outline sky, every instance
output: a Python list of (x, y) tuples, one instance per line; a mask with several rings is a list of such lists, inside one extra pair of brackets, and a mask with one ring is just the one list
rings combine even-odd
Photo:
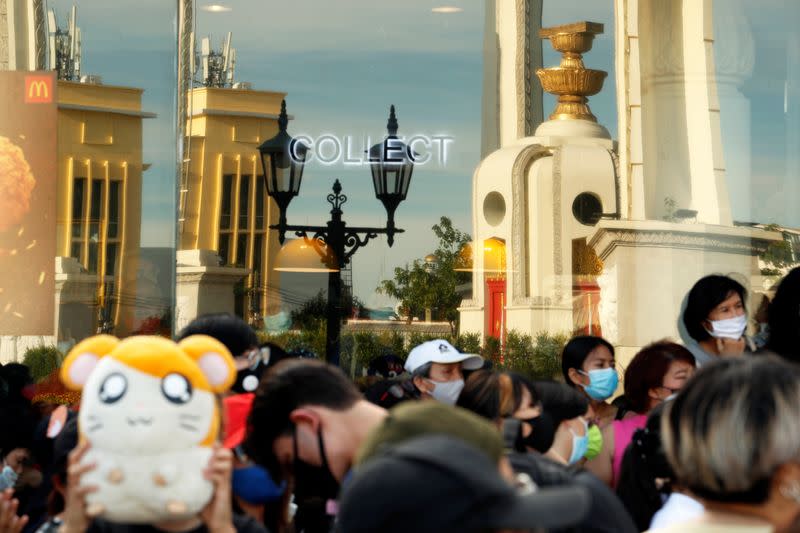
[[(291, 135), (350, 137), (358, 147), (367, 136), (375, 143), (384, 135), (389, 105), (396, 105), (401, 134), (444, 135), (453, 138), (446, 164), (434, 162), (416, 167), (408, 198), (398, 209), (395, 222), (407, 232), (398, 236), (391, 249), (381, 237), (359, 251), (353, 258), (354, 293), (372, 307), (392, 303), (373, 291), (381, 280), (392, 276), (393, 269), (432, 252), (437, 243), (430, 229), (443, 215), (451, 218), (459, 229), (472, 232), (471, 189), (473, 171), (479, 162), (484, 5), (480, 0), (448, 0), (446, 4), (462, 8), (463, 12), (446, 15), (432, 13), (431, 8), (444, 4), (444, 0), (406, 0), (402, 2), (363, 0), (218, 0), (231, 10), (220, 14), (197, 10), (197, 41), (210, 34), (214, 48), (219, 48), (226, 32), (233, 32), (233, 46), (237, 51), (237, 80), (251, 82), (255, 89), (287, 92), (288, 112), (296, 117), (289, 126)], [(166, 0), (48, 0), (62, 22), (70, 5), (76, 3), (83, 37), (83, 73), (100, 74), (106, 83), (144, 87), (144, 108), (159, 115), (145, 123), (144, 159), (154, 165), (144, 174), (142, 246), (172, 246), (174, 241), (176, 139), (174, 131), (176, 7)], [(749, 190), (758, 216), (767, 221), (800, 224), (800, 220), (781, 219), (789, 209), (774, 209), (785, 186), (791, 152), (786, 140), (798, 127), (782, 124), (798, 114), (792, 106), (784, 111), (784, 81), (800, 79), (800, 58), (787, 59), (781, 21), (789, 19), (781, 2), (768, 0), (753, 8), (742, 0), (725, 0), (718, 9), (746, 6), (746, 17), (756, 31), (756, 72), (741, 90), (751, 103), (751, 139), (754, 182), (769, 184)], [(374, 197), (368, 168), (312, 162), (306, 166), (303, 188), (288, 210), (290, 224), (323, 224), (329, 217), (325, 198), (335, 178), (340, 179), (349, 200), (344, 206), (345, 220), (351, 225), (385, 225), (385, 210)], [(584, 59), (588, 67), (610, 71), (603, 91), (589, 101), (594, 113), (615, 138), (617, 127), (614, 86), (613, 0), (545, 0), (543, 26), (586, 20), (605, 23), (605, 32)], [(557, 66), (560, 57), (545, 43), (544, 66)], [(722, 140), (727, 147), (739, 142), (728, 133)], [(547, 94), (544, 107), (548, 114), (555, 100)], [(800, 91), (787, 81), (788, 90)]]

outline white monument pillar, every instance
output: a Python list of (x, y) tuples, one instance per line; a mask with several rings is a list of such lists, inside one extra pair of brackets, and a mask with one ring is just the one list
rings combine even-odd
[(542, 0), (485, 0), (484, 57), (481, 157), (485, 157), (492, 152), (513, 142), (520, 138), (532, 135), (536, 128), (542, 121), (542, 90), (533, 77), (536, 69), (542, 66), (542, 45), (538, 32), (541, 26)]
[(754, 211), (756, 199), (753, 180), (751, 130), (751, 107), (749, 99), (739, 90), (753, 73), (755, 58), (755, 44), (750, 24), (741, 5), (737, 0), (716, 3), (713, 16), (715, 68), (720, 110), (721, 132), (723, 143), (726, 180), (729, 190), (732, 220), (752, 223), (761, 219)]
[(620, 160), (628, 218), (660, 220), (671, 210), (667, 203), (674, 203), (675, 209), (697, 210), (697, 222), (727, 225), (732, 223), (721, 140), (720, 111), (714, 64), (712, 0), (616, 0), (617, 87), (621, 94), (619, 104)]
[[(521, 137), (500, 147), (482, 159), (473, 177), (473, 298), (461, 302), (461, 330), (503, 338), (503, 328), (529, 334), (543, 332), (572, 334), (580, 310), (575, 302), (583, 293), (576, 283), (582, 275), (590, 279), (594, 275), (579, 266), (590, 261), (573, 261), (586, 247), (585, 242), (601, 216), (618, 213), (618, 199), (613, 144), (607, 129), (597, 123), (587, 104), (587, 97), (601, 91), (606, 72), (585, 68), (581, 56), (590, 50), (595, 35), (603, 31), (602, 23), (581, 22), (538, 31), (538, 37), (547, 39), (564, 56), (559, 67), (535, 70), (544, 90), (558, 96), (558, 105), (547, 121), (538, 126), (533, 135)], [(501, 248), (502, 271), (486, 263), (484, 250), (488, 241)], [(500, 114), (510, 113), (501, 101)]]

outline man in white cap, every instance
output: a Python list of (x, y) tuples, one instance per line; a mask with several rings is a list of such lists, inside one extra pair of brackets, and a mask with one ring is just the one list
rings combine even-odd
[(423, 398), (433, 398), (441, 402), (454, 406), (464, 385), (463, 370), (477, 370), (483, 366), (483, 359), (480, 355), (461, 353), (446, 340), (438, 339), (419, 344), (410, 352), (405, 364), (405, 368), (412, 376), (413, 383)]

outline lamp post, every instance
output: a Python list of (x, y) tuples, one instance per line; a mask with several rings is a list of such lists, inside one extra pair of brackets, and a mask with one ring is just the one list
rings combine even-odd
[(387, 212), (387, 226), (382, 228), (349, 227), (343, 219), (342, 205), (347, 202), (347, 196), (342, 193), (342, 187), (338, 179), (333, 184), (333, 193), (326, 197), (331, 206), (331, 218), (325, 226), (291, 225), (287, 223), (286, 212), (292, 199), (299, 194), (308, 147), (290, 136), (286, 131), (288, 122), (284, 100), (278, 122), (279, 130), (276, 136), (259, 146), (267, 194), (274, 199), (280, 210), (278, 224), (269, 227), (278, 231), (280, 244), (284, 244), (286, 232), (293, 232), (314, 248), (327, 268), (328, 274), (326, 357), (329, 363), (339, 366), (340, 346), (340, 332), (342, 312), (342, 294), (341, 271), (356, 251), (381, 234), (386, 234), (389, 246), (393, 245), (395, 234), (405, 231), (395, 227), (394, 216), (397, 207), (406, 198), (412, 174), (415, 154), (396, 135), (398, 127), (394, 106), (390, 108), (387, 138), (369, 149), (368, 156), (376, 198), (382, 202)]
[[(432, 278), (434, 274), (435, 270), (437, 266), (437, 257), (433, 254), (427, 254), (424, 259), (425, 264), (424, 268), (428, 276), (428, 282), (432, 283)], [(429, 324), (432, 320), (432, 308), (428, 305), (426, 305), (425, 312), (425, 322)]]

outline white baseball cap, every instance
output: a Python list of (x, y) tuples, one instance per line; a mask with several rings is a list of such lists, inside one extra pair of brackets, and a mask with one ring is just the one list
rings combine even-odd
[(444, 339), (437, 339), (420, 344), (411, 350), (405, 364), (406, 371), (412, 373), (420, 367), (428, 363), (439, 363), (443, 364), (458, 363), (462, 363), (462, 368), (469, 370), (476, 370), (482, 368), (483, 364), (483, 359), (480, 355), (462, 353)]

